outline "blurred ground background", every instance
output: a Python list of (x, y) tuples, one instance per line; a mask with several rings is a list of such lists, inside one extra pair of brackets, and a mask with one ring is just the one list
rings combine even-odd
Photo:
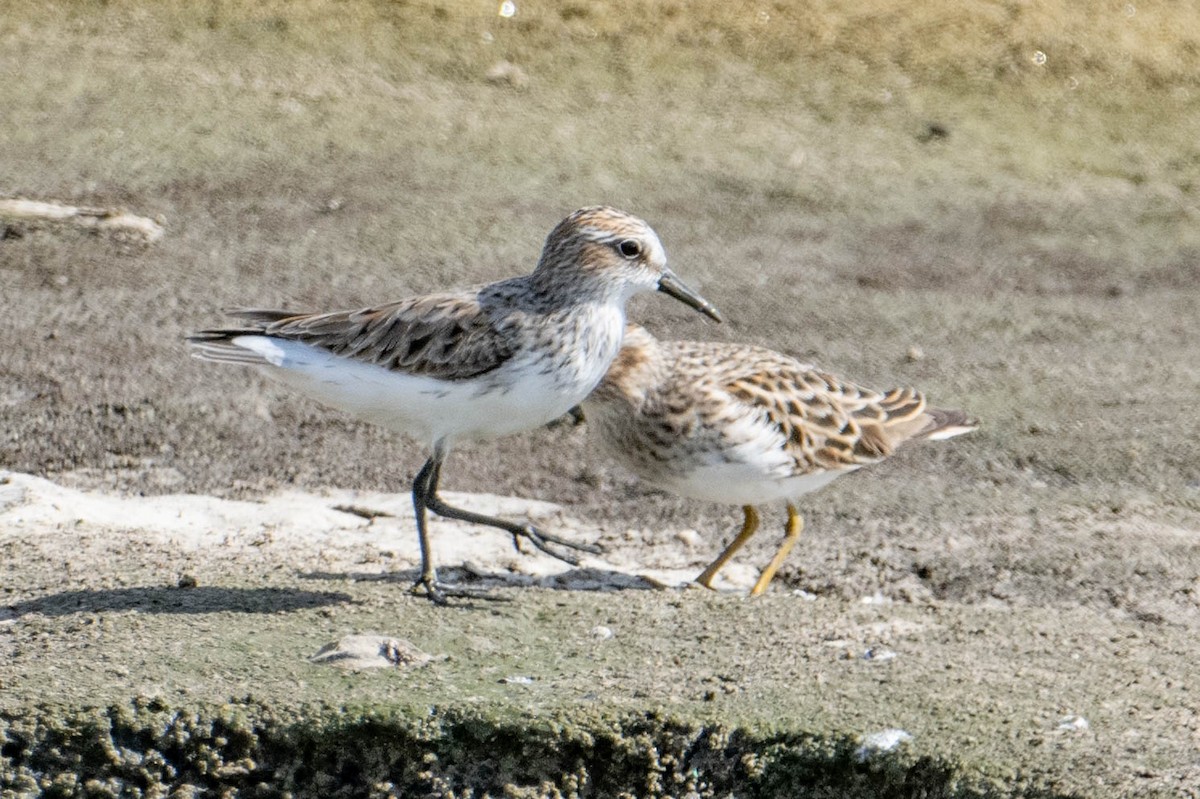
[[(991, 683), (1018, 733), (973, 732), (932, 741), (929, 752), (964, 757), (968, 770), (1035, 776), (1051, 788), (1109, 795), (1195, 795), (1200, 779), (1200, 723), (1188, 670), (1200, 655), (1200, 448), (1194, 404), (1200, 377), (1200, 78), (1200, 12), (1191, 6), (1135, 3), (828, 3), (518, 2), (508, 17), (493, 3), (209, 2), (18, 4), (0, 16), (0, 195), (125, 208), (165, 220), (166, 236), (153, 246), (14, 223), (0, 241), (0, 467), (83, 488), (139, 494), (202, 493), (245, 500), (281, 490), (357, 489), (404, 494), (424, 455), (416, 445), (298, 399), (254, 374), (189, 361), (180, 338), (233, 305), (344, 308), (529, 271), (547, 231), (572, 208), (603, 201), (644, 216), (657, 229), (677, 272), (721, 308), (730, 322), (718, 327), (660, 296), (636, 300), (630, 314), (661, 336), (750, 341), (785, 351), (867, 385), (917, 384), (938, 404), (969, 409), (985, 423), (974, 436), (914, 450), (805, 499), (806, 532), (766, 602), (629, 590), (605, 595), (524, 590), (499, 615), (553, 628), (556, 608), (605, 613), (648, 636), (625, 654), (657, 652), (665, 685), (687, 685), (697, 637), (663, 608), (674, 602), (724, 632), (703, 637), (705, 653), (736, 670), (769, 662), (770, 700), (734, 693), (721, 718), (771, 717), (787, 695), (787, 670), (809, 657), (743, 620), (832, 641), (862, 599), (972, 632), (968, 705)], [(459, 449), (446, 468), (445, 487), (556, 501), (608, 545), (658, 552), (681, 548), (680, 530), (698, 530), (697, 571), (736, 529), (740, 511), (651, 493), (589, 453), (584, 430), (561, 428)], [(59, 695), (119, 701), (123, 685), (48, 688), (34, 667), (35, 636), (72, 634), (36, 600), (125, 587), (173, 585), (182, 567), (168, 547), (150, 569), (132, 544), (73, 548), (69, 530), (51, 550), (18, 531), (5, 532), (0, 588), (11, 615), (0, 641), (12, 654), (2, 704), (15, 710)], [(948, 694), (943, 663), (964, 656), (963, 639), (937, 635), (904, 657), (913, 671), (884, 714), (866, 710), (879, 686), (802, 696), (771, 724), (841, 733), (889, 716), (911, 731), (932, 697)], [(284, 556), (205, 573), (211, 582), (296, 588)], [(1040, 736), (1068, 713), (1092, 719), (1089, 733), (1048, 747)], [(375, 585), (386, 618), (427, 618), (423, 604)], [(738, 560), (760, 566), (774, 549), (777, 509)], [(604, 662), (577, 679), (624, 684)], [(483, 624), (475, 614), (437, 616), (451, 630)], [(370, 615), (322, 622), (331, 631), (375, 623)]]

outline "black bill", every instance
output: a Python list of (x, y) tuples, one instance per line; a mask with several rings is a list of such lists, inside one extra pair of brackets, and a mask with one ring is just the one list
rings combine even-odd
[(719, 323), (723, 321), (721, 315), (713, 305), (697, 293), (684, 284), (674, 273), (668, 270), (660, 279), (658, 286), (658, 290), (694, 308)]

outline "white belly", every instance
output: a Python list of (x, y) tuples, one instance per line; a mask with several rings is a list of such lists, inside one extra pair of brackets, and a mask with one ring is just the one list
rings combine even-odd
[(779, 478), (765, 475), (762, 470), (743, 463), (729, 463), (696, 468), (684, 475), (663, 480), (662, 487), (685, 497), (727, 504), (746, 505), (759, 505), (794, 499), (823, 487), (850, 470), (828, 471)]
[(604, 451), (642, 479), (657, 487), (684, 497), (726, 504), (757, 505), (793, 499), (826, 486), (838, 477), (854, 469), (828, 470), (796, 474), (796, 463), (785, 447), (786, 442), (777, 425), (772, 424), (760, 413), (748, 409), (744, 414), (723, 419), (718, 426), (699, 425), (683, 436), (663, 438), (659, 417), (640, 413), (625, 402), (590, 401), (583, 406), (590, 433)]
[(537, 369), (525, 369), (518, 359), (481, 379), (448, 381), (390, 371), (382, 367), (331, 354), (325, 350), (297, 342), (247, 334), (232, 342), (262, 355), (268, 364), (262, 371), (315, 400), (381, 426), (401, 432), (426, 443), (461, 438), (488, 439), (530, 429), (552, 421), (583, 399), (603, 372), (602, 367), (593, 380), (590, 374), (580, 375), (579, 386), (565, 385)]

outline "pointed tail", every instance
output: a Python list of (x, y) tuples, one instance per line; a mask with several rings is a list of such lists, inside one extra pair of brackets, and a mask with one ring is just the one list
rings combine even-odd
[(924, 414), (928, 419), (927, 423), (917, 434), (913, 436), (913, 440), (925, 439), (930, 440), (943, 440), (973, 431), (978, 428), (979, 424), (978, 420), (971, 418), (963, 411), (932, 408), (925, 408)]

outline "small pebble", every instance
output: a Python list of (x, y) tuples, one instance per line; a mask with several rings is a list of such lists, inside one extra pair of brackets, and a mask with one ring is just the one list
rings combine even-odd
[(614, 636), (614, 632), (608, 627), (602, 625), (598, 625), (593, 627), (590, 632), (593, 637), (599, 640), (606, 640), (611, 638)]
[(1090, 729), (1090, 724), (1087, 719), (1081, 716), (1072, 714), (1063, 717), (1059, 719), (1057, 727), (1059, 730), (1073, 732), (1081, 732)]
[(529, 78), (526, 72), (520, 67), (507, 61), (502, 60), (492, 65), (485, 73), (485, 80), (495, 84), (505, 84), (518, 89), (525, 88), (529, 82)]
[(696, 548), (702, 541), (700, 534), (695, 529), (684, 529), (676, 532), (676, 538), (690, 549)]
[(877, 591), (874, 594), (860, 598), (860, 603), (866, 605), (881, 605), (892, 604), (892, 600), (881, 592)]
[(502, 678), (498, 681), (502, 684), (525, 685), (531, 685), (534, 681), (533, 677), (521, 675), (515, 675)]

